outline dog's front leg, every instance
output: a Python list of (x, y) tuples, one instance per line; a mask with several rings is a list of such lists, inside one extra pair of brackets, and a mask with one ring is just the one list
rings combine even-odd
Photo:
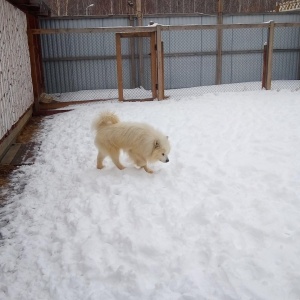
[(143, 167), (145, 171), (151, 174), (153, 173), (153, 170), (150, 169), (146, 166), (148, 165), (144, 165)]

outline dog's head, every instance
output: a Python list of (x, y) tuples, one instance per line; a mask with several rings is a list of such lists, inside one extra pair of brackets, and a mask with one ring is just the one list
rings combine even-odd
[(153, 160), (158, 160), (165, 163), (169, 162), (169, 158), (168, 157), (170, 150), (170, 144), (167, 136), (160, 139), (156, 139), (154, 142), (154, 148), (152, 158), (153, 156)]

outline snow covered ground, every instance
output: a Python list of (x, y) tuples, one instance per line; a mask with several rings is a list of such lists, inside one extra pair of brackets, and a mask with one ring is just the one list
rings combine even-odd
[[(253, 91), (261, 89), (262, 82), (246, 82), (244, 83), (226, 84), (218, 85), (204, 86), (189, 88), (166, 90), (165, 93), (166, 96), (175, 97), (199, 96), (207, 93), (241, 91)], [(71, 92), (58, 94), (52, 94), (53, 99), (60, 102), (66, 102), (88, 100), (111, 99), (118, 99), (118, 90), (114, 89), (106, 89), (102, 90), (83, 90), (75, 92)], [(124, 100), (129, 99), (152, 98), (152, 92), (141, 87), (142, 88), (130, 89), (124, 89)], [(272, 90), (279, 90), (284, 89), (288, 87), (291, 90), (300, 90), (300, 84), (299, 80), (278, 81), (274, 80), (272, 82)]]
[[(210, 94), (194, 97), (171, 98), (162, 102), (122, 103), (115, 101), (77, 105), (73, 111), (49, 117), (45, 120), (39, 138), (42, 143), (35, 164), (21, 167), (13, 174), (12, 181), (16, 188), (7, 205), (1, 211), (3, 244), (0, 248), (0, 299), (63, 299), (74, 300), (91, 299), (182, 300), (245, 299), (300, 300), (300, 92), (282, 91), (252, 91)], [(147, 122), (169, 135), (172, 147), (168, 164), (156, 163), (152, 174), (136, 169), (123, 153), (121, 160), (127, 168), (120, 172), (108, 158), (104, 170), (96, 170), (96, 149), (93, 144), (93, 134), (90, 129), (93, 118), (104, 110), (113, 110), (124, 120)]]

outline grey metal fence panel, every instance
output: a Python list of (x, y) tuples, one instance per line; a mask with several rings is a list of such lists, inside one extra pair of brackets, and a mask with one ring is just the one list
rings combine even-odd
[(58, 18), (46, 18), (40, 19), (40, 27), (44, 29), (57, 28), (83, 28), (102, 27), (125, 26), (129, 26), (129, 21), (127, 17), (123, 17), (125, 18), (73, 18), (75, 19), (67, 18), (62, 19)]
[[(171, 89), (186, 88), (204, 85), (212, 85), (215, 81), (215, 69), (216, 61), (215, 57), (216, 49), (216, 34), (215, 30), (187, 30), (181, 31), (163, 32), (163, 36), (165, 56), (165, 89)], [(206, 55), (202, 54), (206, 51)]]
[[(115, 37), (115, 33), (93, 33), (85, 34), (70, 33), (46, 35), (41, 37), (46, 87), (46, 93), (63, 93), (84, 90), (93, 90), (102, 89), (113, 90), (106, 95), (116, 95), (117, 83)], [(176, 89), (210, 85), (214, 85), (216, 81), (217, 30), (213, 29), (204, 30), (162, 31), (162, 39), (164, 43), (165, 61), (165, 89)], [(261, 81), (262, 73), (263, 44), (267, 41), (267, 29), (259, 28), (249, 29), (223, 29), (222, 49), (222, 83), (232, 83)], [(273, 68), (273, 79), (299, 79), (299, 28), (284, 28), (275, 28)], [(129, 38), (123, 38), (122, 43), (123, 69), (123, 84), (125, 89), (131, 89), (142, 85), (145, 90), (151, 90), (150, 55), (149, 38), (143, 38), (143, 74), (139, 68), (138, 38), (133, 39), (135, 52), (133, 61)], [(129, 26), (129, 18), (100, 18), (82, 19), (41, 19), (41, 28), (79, 28)], [(272, 20), (279, 22), (300, 22), (300, 14), (289, 14), (230, 15), (224, 15), (223, 24), (244, 23), (260, 23)], [(216, 16), (169, 17), (159, 16), (152, 16), (143, 18), (144, 25), (148, 25), (150, 21), (165, 25), (210, 24), (216, 24), (217, 20)], [(137, 77), (133, 81), (133, 74)]]
[(264, 19), (263, 22), (268, 22), (271, 20), (278, 23), (287, 23), (300, 22), (300, 14), (298, 13), (281, 13), (277, 14), (268, 14), (264, 15)]
[(143, 20), (143, 25), (146, 26), (148, 25), (150, 21), (163, 25), (191, 25), (195, 24), (204, 25), (216, 24), (217, 20), (216, 16), (206, 16), (201, 15), (197, 16), (178, 16), (166, 17), (158, 16), (144, 17)]
[(276, 27), (274, 34), (274, 46), (273, 59), (272, 80), (287, 80), (300, 79), (300, 27)]

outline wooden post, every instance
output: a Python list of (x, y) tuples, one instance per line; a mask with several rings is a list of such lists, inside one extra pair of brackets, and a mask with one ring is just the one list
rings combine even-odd
[(33, 35), (29, 30), (28, 32), (28, 41), (30, 57), (31, 68), (31, 72), (33, 88), (34, 100), (34, 104), (33, 109), (35, 114), (38, 114), (39, 110), (39, 86), (37, 70), (37, 63), (36, 59), (34, 43), (34, 39)]
[[(143, 39), (140, 37), (138, 37), (138, 44), (139, 62), (139, 86), (143, 86), (144, 84), (144, 69), (143, 50)], [(143, 25), (142, 8), (142, 4), (141, 0), (136, 0), (136, 12), (138, 24), (138, 26), (142, 26)]]
[(116, 47), (117, 65), (117, 69), (118, 87), (118, 93), (119, 101), (123, 101), (124, 100), (123, 91), (123, 81), (122, 66), (121, 41), (121, 35), (120, 33), (116, 33)]
[(271, 89), (272, 71), (272, 65), (273, 53), (274, 35), (274, 21), (270, 21), (269, 23), (268, 34), (267, 51), (267, 66), (266, 85), (266, 89), (269, 90)]
[(156, 64), (157, 66), (156, 57), (156, 37), (155, 32), (152, 32), (151, 35), (150, 39), (151, 53), (151, 77), (152, 95), (153, 99), (156, 99), (157, 97), (157, 88), (156, 90), (157, 82), (157, 73)]
[(267, 58), (268, 50), (267, 43), (264, 44), (263, 53), (263, 64), (262, 81), (262, 88), (265, 88), (266, 89), (267, 73)]
[[(220, 28), (218, 28), (217, 31), (217, 46), (216, 44), (217, 50), (216, 69), (216, 85), (220, 85), (222, 82), (222, 46), (223, 30)], [(218, 25), (222, 25), (223, 23), (223, 0), (218, 0), (218, 10), (217, 21)]]
[(161, 52), (162, 68), (162, 75), (163, 73), (161, 85), (163, 99), (165, 99), (165, 95), (164, 93), (165, 89), (164, 80), (164, 43), (162, 40), (161, 45)]
[(136, 11), (138, 22), (138, 26), (142, 26), (142, 5), (141, 0), (136, 0)]
[(40, 36), (32, 34), (32, 29), (38, 29), (38, 21), (36, 17), (27, 13), (27, 28), (29, 52), (30, 56), (31, 70), (32, 81), (33, 87), (34, 101), (33, 110), (34, 114), (39, 114), (39, 102), (41, 94), (44, 92), (44, 84), (42, 66), (41, 50), (40, 41)]
[[(130, 47), (131, 65), (131, 88), (136, 88), (137, 86), (136, 75), (136, 71), (135, 54), (135, 39), (136, 38), (132, 37), (130, 39)], [(129, 18), (130, 26), (134, 26), (134, 20), (132, 15), (131, 14)]]
[(163, 81), (164, 83), (163, 65), (162, 54), (162, 50), (161, 31), (161, 25), (157, 25), (156, 41), (157, 49), (157, 63), (158, 81), (158, 100), (163, 100), (164, 98)]

